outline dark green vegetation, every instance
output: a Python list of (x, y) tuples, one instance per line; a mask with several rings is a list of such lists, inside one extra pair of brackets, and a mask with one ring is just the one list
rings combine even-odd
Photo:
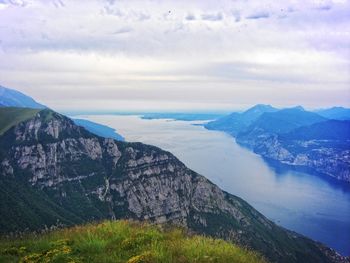
[(157, 223), (170, 223), (182, 226), (196, 233), (224, 239), (259, 252), (273, 262), (344, 262), (345, 259), (330, 249), (298, 234), (284, 229), (271, 222), (243, 200), (223, 191), (202, 176), (189, 169), (170, 153), (155, 147), (138, 143), (127, 143), (99, 137), (76, 125), (68, 118), (50, 110), (42, 110), (33, 117), (17, 124), (6, 131), (0, 138), (0, 210), (1, 214), (0, 231), (3, 235), (16, 235), (20, 231), (32, 231), (54, 226), (68, 226), (105, 219), (126, 219), (147, 220)]
[(73, 119), (74, 122), (78, 125), (83, 127), (92, 133), (102, 137), (115, 139), (120, 141), (124, 141), (124, 138), (113, 129), (105, 125), (99, 124), (88, 120), (80, 119)]
[(45, 106), (37, 102), (32, 98), (18, 91), (0, 86), (0, 107), (20, 107), (29, 108), (42, 109), (46, 108)]
[(139, 263), (144, 262), (149, 263), (184, 262), (253, 263), (261, 263), (266, 262), (260, 255), (219, 239), (187, 234), (186, 229), (164, 225), (153, 225), (122, 220), (120, 221), (107, 221), (97, 224), (91, 224), (63, 229), (40, 235), (29, 235), (20, 239), (7, 239), (0, 241), (0, 262), (94, 262), (98, 263), (117, 262)]
[(13, 126), (14, 126), (21, 122), (31, 118), (35, 116), (40, 110), (38, 109), (22, 108), (12, 107), (0, 107), (0, 135), (1, 135)]
[[(223, 130), (236, 138), (236, 142), (250, 149), (264, 157), (270, 165), (277, 166), (283, 166), (316, 174), (322, 176), (343, 181), (350, 182), (349, 160), (350, 148), (349, 121), (330, 120), (316, 113), (307, 111), (300, 107), (278, 110), (276, 110), (270, 106), (258, 105), (241, 114), (235, 113), (212, 122), (209, 122), (205, 127), (209, 129)], [(340, 113), (338, 108), (329, 111)], [(250, 114), (255, 111), (258, 114)], [(340, 112), (345, 113), (341, 108)]]

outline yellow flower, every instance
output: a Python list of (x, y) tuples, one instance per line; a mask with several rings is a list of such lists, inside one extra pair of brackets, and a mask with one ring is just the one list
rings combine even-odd
[(128, 263), (150, 263), (154, 262), (154, 258), (151, 252), (145, 252), (140, 255), (135, 256), (131, 258), (126, 262)]
[(68, 254), (71, 253), (72, 250), (71, 249), (69, 246), (63, 246), (62, 250), (64, 254)]

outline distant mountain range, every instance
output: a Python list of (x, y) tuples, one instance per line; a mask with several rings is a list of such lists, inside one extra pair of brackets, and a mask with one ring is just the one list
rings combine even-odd
[(318, 110), (316, 111), (318, 114), (329, 119), (342, 120), (350, 120), (350, 110), (349, 108), (339, 107), (331, 107), (333, 108)]
[(220, 118), (214, 121), (209, 122), (204, 126), (208, 129), (224, 131), (234, 136), (236, 136), (238, 132), (246, 128), (251, 124), (264, 113), (269, 112), (274, 112), (279, 110), (269, 105), (259, 104), (255, 106), (242, 113), (235, 112), (229, 115)]
[(24, 107), (38, 109), (43, 109), (47, 107), (37, 102), (32, 98), (18, 91), (0, 86), (0, 107)]
[(279, 110), (268, 105), (257, 105), (242, 113), (233, 113), (229, 115), (208, 123), (204, 126), (208, 129), (225, 131), (235, 137), (237, 142), (259, 154), (271, 163), (276, 163), (287, 166), (292, 168), (332, 177), (342, 181), (350, 182), (350, 143), (349, 120), (336, 120), (337, 118), (342, 119), (346, 116), (348, 109), (342, 108), (332, 108), (328, 110), (323, 110), (321, 116), (319, 113), (307, 111), (300, 106), (292, 108), (282, 109)]
[(285, 133), (297, 128), (307, 125), (309, 125), (327, 120), (327, 119), (315, 113), (306, 111), (300, 108), (292, 108), (288, 109), (284, 109), (273, 112), (265, 112), (253, 121), (249, 126), (242, 129), (237, 133), (237, 138), (244, 139), (248, 139), (254, 141), (261, 136), (265, 134), (278, 134)]

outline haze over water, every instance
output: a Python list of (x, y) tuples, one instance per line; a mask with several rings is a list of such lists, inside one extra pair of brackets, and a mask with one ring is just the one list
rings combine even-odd
[(133, 142), (137, 141), (154, 145), (171, 152), (190, 168), (205, 176), (223, 189), (246, 200), (263, 214), (278, 224), (324, 243), (345, 255), (350, 255), (350, 192), (349, 188), (330, 183), (316, 176), (293, 171), (283, 172), (277, 172), (266, 164), (262, 158), (248, 150), (243, 148), (236, 144), (233, 138), (222, 132), (206, 130), (203, 126), (191, 125), (198, 122), (175, 121), (162, 119), (154, 120), (144, 120), (136, 116), (100, 115), (79, 116), (114, 128), (128, 141)]

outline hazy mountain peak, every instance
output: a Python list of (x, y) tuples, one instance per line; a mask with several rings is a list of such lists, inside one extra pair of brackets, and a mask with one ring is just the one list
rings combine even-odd
[(26, 95), (16, 90), (7, 88), (0, 85), (0, 106), (5, 107), (20, 107), (25, 108), (23, 107), (41, 109), (45, 108), (47, 107), (39, 103), (29, 96)]
[(339, 106), (335, 106), (337, 107), (333, 107), (325, 109), (318, 110), (315, 112), (322, 116), (330, 119), (343, 120), (350, 120), (350, 108), (341, 107)]
[(286, 109), (294, 110), (305, 111), (304, 107), (300, 106), (302, 105), (298, 105), (293, 107), (287, 108)]
[(263, 113), (274, 112), (278, 110), (270, 105), (260, 104), (258, 104), (256, 105), (244, 112), (243, 113), (242, 115), (245, 117), (248, 122), (251, 122), (255, 120), (263, 114)]
[(246, 128), (264, 113), (269, 112), (274, 112), (278, 110), (270, 105), (262, 104), (258, 104), (241, 113), (235, 112), (211, 122), (208, 123), (205, 127), (209, 129), (220, 130), (226, 131), (233, 135), (237, 134), (239, 130)]
[(245, 112), (258, 111), (263, 111), (274, 110), (275, 108), (268, 104), (256, 104), (256, 105), (252, 107), (245, 111)]

